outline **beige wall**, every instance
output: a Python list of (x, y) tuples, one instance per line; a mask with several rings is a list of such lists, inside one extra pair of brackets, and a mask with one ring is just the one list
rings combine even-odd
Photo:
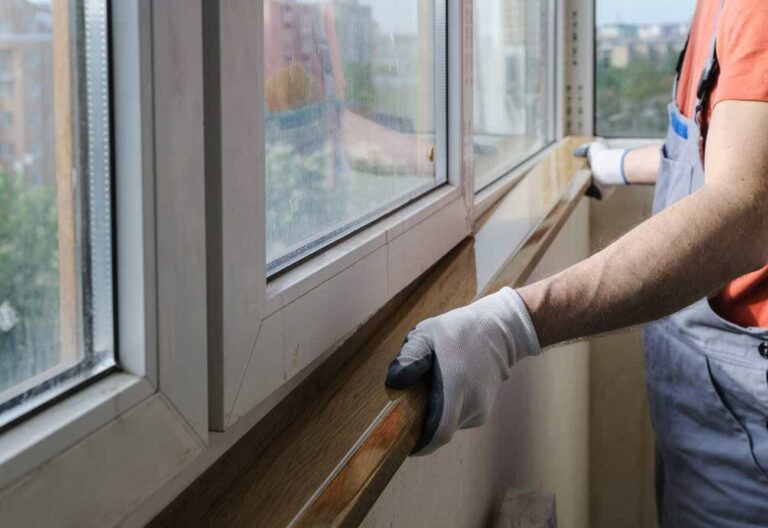
[[(390, 483), (362, 524), (365, 528), (404, 527), (478, 527), (487, 526), (505, 489), (510, 486), (556, 492), (560, 527), (584, 528), (588, 526), (589, 505), (588, 390), (589, 379), (588, 344), (580, 343), (549, 351), (541, 357), (524, 361), (514, 368), (511, 378), (502, 387), (492, 416), (483, 428), (458, 433), (453, 442), (432, 456), (408, 459)], [(585, 257), (589, 252), (588, 203), (584, 200), (559, 236), (532, 278), (545, 276)]]
[[(590, 525), (595, 528), (649, 528), (656, 526), (653, 487), (653, 435), (648, 415), (641, 330), (637, 328), (594, 339), (590, 343)], [(609, 201), (592, 203), (590, 209), (590, 236), (593, 252), (605, 246), (649, 215), (652, 198), (652, 188), (636, 188), (617, 189)]]

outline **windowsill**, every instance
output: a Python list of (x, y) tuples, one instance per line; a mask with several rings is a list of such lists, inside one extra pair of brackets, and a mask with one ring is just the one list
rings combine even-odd
[(0, 489), (37, 466), (41, 460), (48, 460), (56, 454), (64, 451), (98, 428), (110, 422), (118, 416), (155, 392), (155, 388), (145, 378), (123, 373), (114, 373), (79, 391), (47, 409), (33, 416), (0, 435), (0, 466), (3, 470), (0, 474)]
[(474, 218), (477, 219), (481, 217), (506, 194), (533, 168), (537, 166), (540, 161), (548, 156), (556, 142), (554, 141), (543, 148), (536, 152), (514, 167), (501, 175), (488, 185), (475, 194)]
[(506, 284), (518, 286), (525, 282), (579, 202), (590, 181), (583, 160), (573, 158), (571, 153), (585, 138), (569, 138), (549, 149), (539, 162), (477, 222), (475, 235), (466, 239), (390, 303), (205, 472), (152, 521), (151, 526), (224, 525), (303, 526), (353, 524), (361, 520), (414, 446), (420, 431), (425, 394), (424, 386), (403, 392), (386, 390), (383, 381), (388, 363), (397, 352), (406, 333), (422, 319), (465, 304)]

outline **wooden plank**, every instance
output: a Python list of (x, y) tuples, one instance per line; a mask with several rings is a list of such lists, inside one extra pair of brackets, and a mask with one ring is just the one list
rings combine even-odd
[[(424, 275), (420, 283), (400, 296), (292, 394), (151, 522), (151, 526), (355, 526), (361, 521), (417, 441), (423, 421), (426, 387), (422, 386), (406, 391), (390, 391), (383, 385), (387, 367), (399, 349), (407, 332), (423, 319), (469, 303), (478, 296), (495, 289), (502, 279), (519, 285), (529, 276), (582, 196), (589, 181), (581, 160), (572, 159), (571, 152), (578, 139), (571, 139), (555, 148), (551, 157), (556, 160), (554, 178), (542, 178), (533, 170), (526, 179), (530, 187), (519, 187), (523, 193), (536, 192), (539, 199), (532, 201), (522, 196), (527, 206), (521, 214), (538, 218), (537, 226), (524, 238), (491, 283), (478, 293), (477, 274), (478, 260), (487, 257), (477, 253), (473, 238), (466, 239)], [(490, 228), (496, 220), (493, 209), (481, 223)]]
[(74, 149), (73, 89), (71, 39), (73, 6), (71, 0), (59, 0), (52, 3), (53, 27), (53, 60), (55, 143), (55, 158), (58, 216), (58, 240), (60, 339), (61, 360), (71, 360), (80, 357), (78, 323), (78, 297), (75, 222), (75, 200), (73, 184), (75, 166)]

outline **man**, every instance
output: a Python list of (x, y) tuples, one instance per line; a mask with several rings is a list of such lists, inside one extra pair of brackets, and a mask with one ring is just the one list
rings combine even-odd
[(588, 155), (597, 187), (625, 184), (655, 184), (654, 216), (596, 255), (554, 276), (515, 291), (508, 287), (475, 303), (420, 323), (410, 334), (389, 371), (386, 383), (395, 389), (409, 386), (426, 374), (432, 382), (425, 428), (416, 452), (428, 453), (448, 442), (457, 429), (480, 425), (490, 410), (499, 385), (514, 363), (551, 345), (650, 321), (645, 330), (647, 379), (651, 413), (657, 436), (659, 513), (661, 526), (768, 526), (768, 216), (768, 31), (768, 2), (741, 0), (699, 0), (687, 46), (679, 65), (667, 139), (662, 148), (652, 147), (625, 152), (611, 150), (601, 143), (591, 144)]

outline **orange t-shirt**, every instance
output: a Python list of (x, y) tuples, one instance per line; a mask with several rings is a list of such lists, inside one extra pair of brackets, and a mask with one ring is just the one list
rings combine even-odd
[[(768, 101), (768, 15), (768, 0), (725, 0), (723, 10), (717, 23), (717, 54), (720, 65), (720, 74), (710, 99), (706, 116), (710, 116), (717, 103), (724, 100)], [(745, 327), (768, 327), (768, 266), (732, 282), (711, 302), (713, 307), (723, 318)], [(711, 38), (721, 0), (699, 0), (692, 23), (688, 51), (682, 68), (677, 99), (677, 105), (686, 117), (691, 117), (694, 112), (698, 82), (709, 55)]]

